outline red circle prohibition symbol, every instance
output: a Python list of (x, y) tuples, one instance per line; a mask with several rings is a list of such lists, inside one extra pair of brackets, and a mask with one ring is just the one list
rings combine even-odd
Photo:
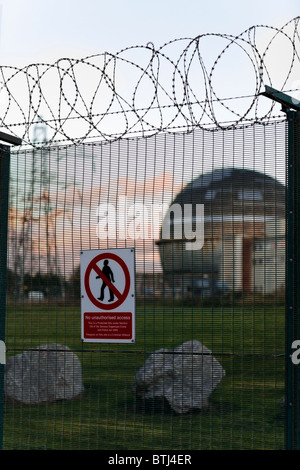
[[(101, 309), (106, 310), (111, 310), (118, 307), (124, 302), (127, 297), (130, 287), (130, 274), (127, 266), (123, 260), (118, 256), (112, 253), (104, 253), (99, 255), (92, 259), (87, 268), (85, 273), (84, 282), (86, 292), (89, 299), (95, 306)], [(110, 259), (116, 261), (121, 267), (124, 273), (125, 277), (125, 286), (122, 294), (114, 285), (102, 272), (97, 263), (103, 259)], [(90, 276), (93, 269), (97, 274), (106, 284), (113, 292), (117, 298), (116, 301), (109, 304), (104, 303), (95, 298), (91, 291), (89, 282)]]

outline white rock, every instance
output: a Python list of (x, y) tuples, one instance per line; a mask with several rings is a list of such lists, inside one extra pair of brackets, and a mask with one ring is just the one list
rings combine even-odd
[(132, 386), (132, 390), (135, 395), (142, 400), (153, 399), (156, 397), (165, 397), (174, 411), (178, 413), (185, 413), (193, 409), (200, 409), (208, 406), (208, 399), (212, 392), (220, 382), (225, 375), (225, 372), (221, 365), (212, 355), (211, 351), (199, 342), (194, 340), (184, 343), (173, 350), (161, 349), (154, 352), (146, 361), (143, 367), (137, 372)]
[(4, 384), (4, 388), (6, 396), (27, 404), (45, 402), (49, 402), (62, 399), (70, 399), (82, 393), (84, 389), (82, 381), (82, 374), (80, 362), (78, 358), (68, 347), (54, 343), (55, 344), (44, 345), (25, 351), (21, 354), (16, 355), (7, 359), (5, 369)]

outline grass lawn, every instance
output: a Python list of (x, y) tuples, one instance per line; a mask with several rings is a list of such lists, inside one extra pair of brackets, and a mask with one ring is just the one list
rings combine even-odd
[[(6, 344), (9, 356), (20, 353), (22, 349), (54, 342), (66, 345), (76, 352), (82, 364), (85, 391), (82, 396), (71, 401), (61, 401), (40, 405), (27, 405), (6, 401), (4, 419), (4, 449), (100, 449), (117, 450), (170, 449), (174, 450), (213, 449), (282, 449), (284, 445), (284, 421), (279, 402), (284, 393), (284, 358), (280, 355), (284, 353), (284, 307), (247, 305), (230, 307), (171, 306), (155, 300), (151, 303), (137, 305), (136, 320), (136, 344), (82, 344), (80, 337), (80, 307), (44, 305), (9, 305), (6, 317)], [(207, 410), (193, 412), (178, 416), (162, 405), (145, 409), (136, 402), (130, 389), (134, 376), (151, 352), (162, 347), (173, 348), (190, 339), (197, 339), (210, 349), (226, 371), (226, 376), (213, 393)]]

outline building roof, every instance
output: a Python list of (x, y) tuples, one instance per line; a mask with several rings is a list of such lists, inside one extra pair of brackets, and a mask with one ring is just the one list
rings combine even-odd
[(270, 176), (255, 170), (235, 168), (220, 168), (209, 173), (203, 174), (188, 184), (175, 198), (171, 204), (204, 204), (205, 215), (209, 215), (213, 212), (215, 214), (234, 213), (250, 213), (270, 215), (283, 217), (285, 213), (285, 199), (286, 189), (284, 185), (277, 180)]

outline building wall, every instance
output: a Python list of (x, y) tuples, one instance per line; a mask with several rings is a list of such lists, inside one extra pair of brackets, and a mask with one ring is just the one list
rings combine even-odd
[(279, 237), (275, 238), (256, 239), (254, 242), (254, 246), (252, 262), (253, 264), (252, 278), (253, 290), (260, 293), (267, 294), (282, 290), (285, 288), (285, 238)]
[(197, 277), (215, 277), (227, 283), (230, 290), (234, 292), (254, 292), (269, 293), (284, 289), (285, 279), (285, 218), (272, 215), (254, 214), (249, 212), (245, 214), (222, 213), (204, 217), (204, 247), (200, 250), (185, 250), (185, 240), (160, 240), (158, 243), (164, 274), (168, 276), (174, 274), (179, 275), (191, 275)]

